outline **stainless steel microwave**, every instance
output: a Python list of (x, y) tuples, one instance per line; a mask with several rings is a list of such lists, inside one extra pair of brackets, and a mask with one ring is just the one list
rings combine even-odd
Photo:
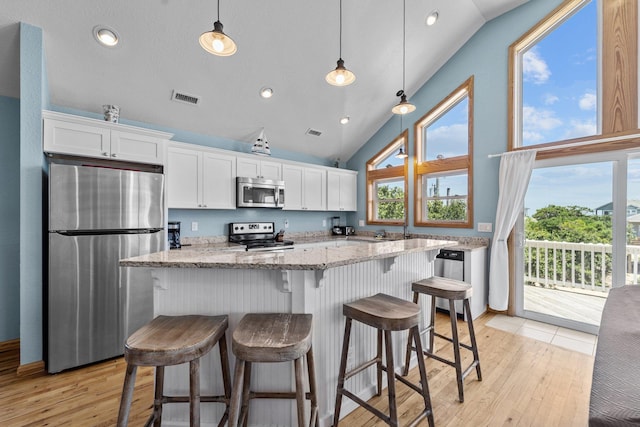
[(259, 178), (237, 177), (237, 207), (272, 208), (282, 209), (284, 205), (284, 196), (285, 185), (284, 181), (274, 180)]

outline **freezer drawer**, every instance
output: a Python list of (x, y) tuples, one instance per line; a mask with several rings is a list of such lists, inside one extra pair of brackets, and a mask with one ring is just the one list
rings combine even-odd
[(124, 342), (129, 331), (136, 329), (153, 318), (153, 298), (151, 278), (140, 269), (120, 268), (118, 264), (120, 259), (139, 255), (142, 249), (143, 253), (159, 250), (163, 237), (163, 231), (150, 234), (123, 234), (66, 236), (56, 233), (49, 233), (49, 278), (47, 292), (48, 309), (47, 324), (47, 368), (50, 373), (122, 355)]

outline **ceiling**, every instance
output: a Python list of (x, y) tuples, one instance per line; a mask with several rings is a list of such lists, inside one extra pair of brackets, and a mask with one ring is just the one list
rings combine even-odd
[[(142, 1), (120, 0), (101, 1), (93, 0), (0, 0), (0, 95), (19, 98), (19, 30), (16, 23), (21, 21), (42, 28), (51, 104), (101, 114), (103, 103), (120, 105), (120, 118), (236, 141), (247, 141), (247, 152), (263, 127), (271, 148), (288, 150), (326, 159), (348, 159), (392, 116), (391, 109), (398, 100), (394, 94), (402, 87), (402, 2), (398, 0), (347, 0), (343, 2), (342, 56), (346, 67), (356, 74), (356, 82), (346, 87), (335, 87), (325, 83), (324, 76), (335, 67), (339, 54), (339, 1), (283, 0), (257, 1), (220, 1), (220, 18), (225, 32), (235, 40), (239, 51), (232, 57), (219, 57), (206, 53), (198, 44), (199, 34), (212, 29), (217, 16), (217, 3), (212, 0), (150, 0)], [(528, 0), (406, 0), (406, 92), (409, 98), (487, 21), (522, 4)], [(114, 48), (103, 47), (94, 40), (92, 32), (95, 25), (105, 25), (117, 30), (121, 42)], [(173, 90), (200, 98), (197, 106), (170, 100)], [(425, 17), (434, 10), (439, 11), (439, 19), (435, 26), (425, 26)], [(267, 100), (259, 97), (259, 89), (265, 86), (273, 88), (274, 96)], [(306, 134), (308, 129), (321, 131), (320, 137)], [(352, 120), (344, 126), (338, 121), (344, 115)]]

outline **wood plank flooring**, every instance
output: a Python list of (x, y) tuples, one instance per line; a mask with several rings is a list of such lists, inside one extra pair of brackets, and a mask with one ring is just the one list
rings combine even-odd
[[(474, 321), (480, 353), (483, 381), (478, 382), (473, 371), (465, 380), (465, 404), (458, 403), (454, 369), (431, 359), (426, 360), (436, 427), (514, 426), (551, 427), (587, 426), (593, 357), (485, 326), (493, 314), (487, 314)], [(15, 373), (19, 358), (18, 351), (0, 351), (0, 427), (29, 426), (115, 426), (125, 367), (124, 359), (120, 358), (53, 375), (44, 374), (18, 378)], [(130, 421), (131, 426), (143, 425), (150, 411), (153, 398), (153, 371), (149, 368), (139, 368)], [(421, 401), (418, 395), (398, 382), (397, 391), (399, 403), (400, 425), (404, 425), (420, 411)], [(369, 427), (386, 425), (361, 407), (343, 419), (339, 426), (352, 427)], [(436, 346), (439, 354), (450, 356), (449, 343), (436, 338)], [(448, 317), (438, 315), (438, 331), (446, 334), (449, 327)], [(370, 400), (374, 405), (384, 411), (388, 410), (384, 390), (382, 397)], [(466, 339), (466, 325), (458, 323), (462, 339)], [(470, 352), (463, 350), (464, 363), (469, 363), (471, 356)], [(409, 375), (416, 382), (418, 374), (415, 368)]]

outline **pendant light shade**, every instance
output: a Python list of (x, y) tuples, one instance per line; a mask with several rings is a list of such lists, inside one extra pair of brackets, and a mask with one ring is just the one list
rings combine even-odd
[(403, 84), (402, 89), (397, 92), (396, 96), (400, 97), (400, 102), (392, 108), (392, 113), (402, 115), (410, 113), (416, 110), (416, 106), (407, 101), (407, 97), (404, 91), (405, 85), (405, 78), (406, 70), (405, 71), (406, 54), (406, 0), (404, 0), (403, 3), (403, 63), (402, 67), (403, 79)]
[(342, 0), (340, 0), (340, 19), (339, 46), (339, 58), (337, 62), (337, 67), (333, 70), (327, 74), (325, 78), (328, 83), (335, 86), (345, 86), (350, 84), (354, 82), (356, 78), (354, 73), (349, 70), (344, 66), (344, 62), (341, 56), (342, 28)]
[(219, 0), (218, 1), (218, 20), (214, 22), (214, 26), (213, 30), (203, 33), (199, 38), (199, 43), (203, 49), (212, 54), (219, 56), (232, 56), (237, 50), (237, 46), (233, 40), (223, 32), (223, 25), (219, 20)]
[(400, 147), (398, 153), (394, 156), (399, 159), (403, 159), (408, 157), (408, 155), (404, 152), (403, 147)]

